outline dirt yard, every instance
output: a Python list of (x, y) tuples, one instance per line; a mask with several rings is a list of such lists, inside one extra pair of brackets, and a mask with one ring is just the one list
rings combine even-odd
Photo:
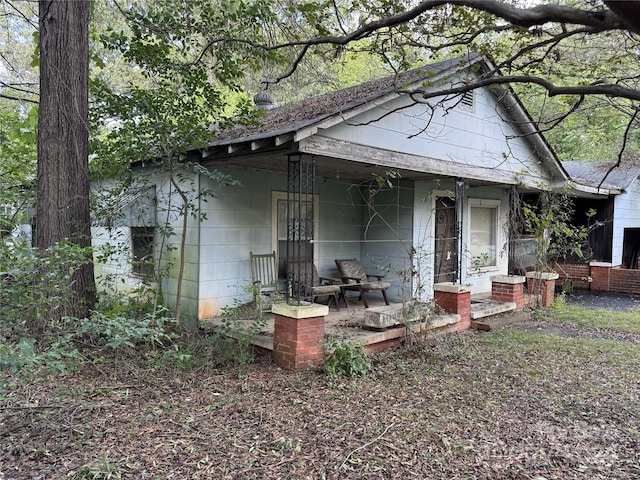
[(423, 343), (386, 352), (376, 357), (373, 371), (364, 378), (331, 380), (317, 370), (295, 374), (281, 370), (264, 357), (244, 373), (203, 368), (185, 372), (155, 366), (149, 361), (124, 357), (86, 364), (80, 371), (61, 377), (19, 380), (3, 373), (0, 395), (0, 479), (397, 479), (640, 479), (640, 337), (537, 320), (485, 333), (469, 333), (430, 339)]

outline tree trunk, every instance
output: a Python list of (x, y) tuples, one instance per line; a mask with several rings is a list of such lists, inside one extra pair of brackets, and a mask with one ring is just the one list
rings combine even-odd
[[(89, 197), (88, 143), (89, 139), (88, 120), (88, 35), (90, 6), (88, 0), (39, 0), (40, 50), (40, 98), (38, 124), (37, 169), (37, 208), (35, 240), (37, 248), (44, 249), (63, 239), (68, 239), (75, 244), (83, 247), (91, 245)], [(93, 307), (95, 286), (93, 272), (93, 265), (90, 261), (75, 273), (71, 306), (61, 314), (81, 317), (88, 315), (88, 309)]]

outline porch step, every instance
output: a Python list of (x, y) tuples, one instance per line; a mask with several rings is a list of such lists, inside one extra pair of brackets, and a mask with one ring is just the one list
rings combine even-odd
[(471, 308), (471, 319), (473, 320), (492, 316), (506, 312), (512, 311), (516, 309), (516, 303), (512, 302), (500, 302), (489, 299), (483, 299), (485, 300), (472, 301)]
[(531, 314), (527, 312), (521, 311), (519, 312), (513, 312), (485, 318), (481, 320), (476, 320), (471, 322), (471, 328), (476, 330), (489, 331), (501, 327), (527, 320)]

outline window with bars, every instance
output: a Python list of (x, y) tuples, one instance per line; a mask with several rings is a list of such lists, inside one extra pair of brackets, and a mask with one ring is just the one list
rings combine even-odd
[(154, 249), (155, 227), (131, 227), (132, 268), (132, 273), (137, 276), (144, 277), (152, 276), (154, 272)]

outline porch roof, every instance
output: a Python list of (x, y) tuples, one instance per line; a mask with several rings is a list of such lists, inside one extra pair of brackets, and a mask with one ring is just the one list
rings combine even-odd
[[(200, 153), (203, 162), (223, 162), (228, 165), (263, 170), (286, 171), (286, 154), (293, 152), (311, 152), (305, 142), (314, 138), (314, 134), (319, 130), (339, 123), (399, 96), (413, 92), (418, 98), (423, 90), (428, 92), (431, 86), (443, 83), (453, 75), (471, 67), (480, 67), (479, 71), (495, 71), (487, 60), (475, 53), (468, 56), (453, 58), (402, 73), (367, 82), (345, 89), (273, 108), (264, 114), (255, 125), (240, 125), (229, 131), (220, 132)], [(568, 180), (568, 175), (552, 150), (513, 91), (507, 86), (495, 86), (490, 89), (517, 129), (530, 144), (551, 175), (554, 185), (562, 184)], [(365, 179), (375, 175), (381, 175), (391, 167), (379, 165), (369, 154), (367, 162), (356, 162), (314, 152), (318, 160), (316, 172), (318, 176), (330, 178), (337, 175), (354, 179)], [(422, 165), (418, 170), (395, 168), (403, 178), (430, 178), (443, 176), (443, 168), (429, 169), (428, 164), (441, 165), (441, 160), (420, 157), (407, 159), (406, 164)], [(473, 182), (477, 184), (520, 184), (516, 177), (497, 174), (483, 180), (478, 177)], [(460, 168), (454, 167), (455, 172), (444, 176), (460, 177)], [(394, 154), (389, 150), (386, 157)]]
[(640, 174), (640, 165), (629, 159), (625, 159), (618, 164), (590, 162), (591, 161), (571, 161), (563, 162), (563, 165), (572, 179), (580, 185), (608, 190), (612, 193), (624, 193), (638, 177)]

